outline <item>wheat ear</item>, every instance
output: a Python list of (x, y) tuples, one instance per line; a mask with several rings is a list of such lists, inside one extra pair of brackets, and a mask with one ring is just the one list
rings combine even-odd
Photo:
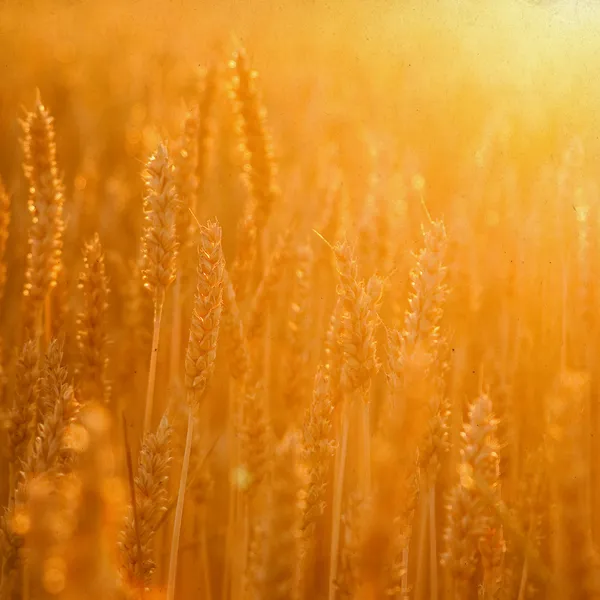
[[(25, 302), (25, 328), (29, 331), (31, 336), (39, 336), (42, 332), (42, 316), (44, 305), (50, 291), (56, 284), (58, 273), (61, 267), (62, 239), (64, 227), (63, 216), (63, 187), (58, 174), (53, 119), (43, 104), (38, 93), (33, 111), (29, 112), (22, 124), (24, 135), (23, 145), (24, 157), (23, 167), (28, 186), (28, 207), (32, 220), (29, 231), (29, 251), (27, 257), (24, 292)], [(49, 331), (50, 323), (46, 323), (46, 331)], [(50, 316), (46, 310), (46, 320)]]
[(209, 222), (206, 226), (200, 226), (198, 256), (198, 279), (185, 362), (185, 383), (188, 406), (188, 421), (184, 453), (172, 537), (167, 588), (167, 600), (174, 600), (179, 545), (188, 470), (190, 459), (193, 430), (193, 415), (204, 395), (207, 385), (215, 366), (220, 319), (222, 307), (224, 262), (221, 246), (221, 229), (217, 222)]
[(78, 318), (78, 331), (77, 336), (80, 357), (79, 378), (79, 388), (84, 402), (108, 402), (110, 398), (110, 387), (107, 377), (108, 360), (107, 351), (108, 342), (107, 325), (108, 296), (109, 292), (103, 253), (98, 233), (84, 247), (84, 267), (79, 279), (79, 287), (83, 295), (83, 309)]
[(167, 418), (163, 417), (155, 433), (149, 433), (144, 436), (139, 456), (137, 472), (134, 482), (135, 496), (135, 506), (132, 502), (119, 543), (121, 558), (121, 572), (126, 582), (135, 590), (144, 590), (150, 583), (156, 566), (153, 559), (153, 541), (155, 532), (168, 504), (168, 490), (167, 486), (171, 460), (171, 445), (172, 429)]
[(144, 178), (146, 193), (144, 208), (146, 224), (143, 240), (143, 271), (144, 285), (152, 294), (154, 305), (153, 335), (144, 416), (144, 433), (148, 432), (151, 426), (159, 342), (162, 314), (167, 287), (174, 281), (176, 274), (176, 262), (178, 247), (176, 232), (176, 213), (178, 206), (178, 199), (174, 184), (173, 173), (166, 146), (161, 143), (152, 157), (148, 161)]

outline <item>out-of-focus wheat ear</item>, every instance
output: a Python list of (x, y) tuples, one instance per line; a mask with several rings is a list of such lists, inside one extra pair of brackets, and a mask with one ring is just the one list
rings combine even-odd
[(243, 303), (251, 290), (250, 287), (254, 273), (253, 272), (257, 255), (257, 228), (252, 214), (246, 214), (237, 225), (236, 247), (237, 246), (235, 257), (231, 269), (230, 274), (238, 303)]
[(312, 588), (314, 553), (319, 538), (324, 536), (322, 517), (326, 506), (327, 490), (332, 459), (336, 450), (336, 443), (333, 430), (333, 405), (331, 399), (331, 389), (326, 367), (320, 365), (315, 376), (312, 401), (305, 414), (302, 432), (302, 458), (307, 474), (306, 496), (301, 525), (302, 541), (298, 575), (298, 583), (301, 593)]
[(13, 507), (8, 507), (0, 519), (0, 553), (1, 559), (0, 584), (0, 598), (8, 600), (17, 600), (21, 597), (22, 586), (21, 582), (22, 564), (23, 534), (27, 532), (28, 522), (28, 516), (24, 510), (20, 510), (17, 514)]
[(513, 568), (512, 572), (514, 584), (518, 584), (518, 600), (525, 600), (530, 589), (535, 588), (539, 589), (543, 588), (542, 579), (537, 571), (541, 562), (541, 553), (547, 540), (548, 520), (550, 503), (549, 494), (549, 458), (545, 446), (541, 443), (538, 448), (527, 455), (520, 479), (514, 511), (518, 516), (521, 531), (526, 532), (525, 539), (525, 550), (519, 576), (517, 568)]
[(290, 256), (289, 248), (292, 231), (288, 229), (284, 234), (279, 237), (270, 257), (269, 261), (254, 295), (248, 311), (247, 320), (245, 329), (254, 376), (258, 379), (266, 377), (265, 369), (266, 355), (265, 337), (268, 331), (270, 308), (276, 287), (281, 280), (285, 270), (285, 265), (289, 262)]
[(459, 482), (454, 489), (447, 507), (447, 525), (445, 533), (446, 550), (441, 559), (450, 572), (453, 580), (457, 600), (468, 589), (477, 566), (477, 555), (481, 553), (483, 568), (483, 588), (487, 598), (495, 598), (502, 586), (503, 565), (505, 549), (502, 527), (496, 508), (500, 502), (500, 481), (497, 433), (497, 421), (493, 415), (491, 399), (487, 394), (481, 393), (471, 406), (461, 435), (463, 444), (459, 468)]
[[(184, 502), (191, 451), (194, 419), (193, 413), (198, 407), (205, 393), (208, 382), (215, 368), (217, 345), (223, 298), (224, 261), (221, 245), (221, 229), (218, 223), (209, 221), (206, 226), (201, 226), (199, 233), (197, 284), (185, 362), (185, 384), (188, 407), (188, 423), (183, 461), (173, 528), (167, 588), (167, 600), (174, 600), (178, 553)], [(208, 566), (204, 565), (205, 573)]]
[(197, 187), (197, 198), (193, 207), (195, 212), (197, 213), (201, 203), (205, 200), (208, 173), (209, 169), (211, 156), (214, 133), (214, 125), (213, 108), (218, 86), (218, 74), (217, 67), (213, 64), (208, 67), (202, 74), (199, 96), (199, 124), (197, 132), (197, 161), (196, 176), (198, 184)]
[[(58, 273), (55, 287), (53, 289), (50, 298), (50, 313), (51, 317), (50, 330), (52, 339), (63, 335), (66, 339), (70, 339), (73, 324), (71, 321), (72, 316), (71, 311), (71, 297), (70, 282), (71, 276), (62, 264)], [(68, 357), (70, 358), (69, 348), (67, 345), (65, 350)]]
[(2, 300), (4, 295), (4, 291), (6, 283), (7, 269), (5, 260), (6, 248), (9, 232), (9, 228), (11, 217), (11, 207), (10, 198), (5, 188), (1, 178), (0, 179), (0, 303)]
[(451, 491), (446, 506), (446, 524), (444, 532), (445, 551), (441, 556), (441, 563), (449, 571), (452, 583), (453, 595), (454, 600), (458, 600), (467, 597), (472, 586), (477, 566), (477, 549), (473, 537), (475, 515), (473, 509), (473, 500), (469, 491), (459, 483)]
[[(171, 152), (174, 168), (174, 179), (181, 206), (176, 215), (176, 229), (183, 258), (181, 263), (185, 265), (188, 247), (193, 237), (191, 233), (192, 224), (191, 213), (196, 201), (198, 183), (196, 175), (197, 163), (197, 137), (199, 125), (198, 106), (193, 106), (186, 114), (181, 127), (180, 135), (171, 147)], [(172, 386), (179, 388), (181, 383), (180, 365), (182, 329), (182, 309), (181, 302), (183, 269), (179, 269), (175, 282), (173, 293), (173, 312), (171, 328), (170, 360), (169, 375)]]
[(362, 584), (361, 551), (363, 543), (366, 519), (366, 514), (369, 508), (367, 503), (360, 493), (354, 492), (349, 495), (342, 518), (342, 536), (335, 581), (336, 597), (348, 600), (356, 597)]
[(294, 276), (292, 301), (289, 307), (286, 335), (287, 339), (285, 382), (283, 390), (284, 408), (288, 417), (295, 423), (307, 404), (310, 397), (310, 384), (311, 372), (309, 368), (311, 364), (310, 323), (312, 313), (311, 294), (311, 288), (314, 283), (312, 270), (314, 262), (313, 252), (309, 244), (302, 244), (295, 251), (296, 258)]
[(146, 225), (142, 242), (143, 270), (144, 285), (152, 295), (154, 304), (154, 317), (153, 336), (144, 417), (144, 433), (148, 432), (151, 426), (161, 321), (166, 291), (176, 276), (176, 263), (178, 248), (176, 229), (176, 214), (179, 202), (174, 182), (173, 169), (165, 144), (161, 143), (146, 165), (144, 180), (146, 191), (144, 209)]
[(439, 337), (439, 328), (448, 291), (445, 281), (447, 272), (445, 261), (447, 246), (447, 237), (443, 221), (431, 221), (428, 228), (423, 229), (424, 246), (419, 252), (415, 265), (410, 274), (410, 278), (412, 290), (409, 299), (409, 305), (404, 317), (404, 328), (402, 333), (403, 345), (402, 352), (406, 359), (423, 346), (427, 352), (434, 353)]
[[(387, 380), (393, 395), (401, 394), (408, 395), (409, 403), (414, 405), (406, 409), (407, 413), (422, 414), (427, 413), (431, 408), (430, 403), (421, 400), (432, 394), (415, 394), (413, 388), (418, 384), (423, 383), (424, 378), (430, 379), (429, 372), (437, 359), (440, 343), (440, 333), (439, 329), (448, 292), (445, 281), (447, 270), (445, 259), (447, 244), (445, 228), (442, 221), (432, 221), (427, 229), (423, 229), (424, 245), (417, 256), (416, 263), (410, 273), (411, 290), (402, 330), (388, 330), (386, 337), (386, 351), (385, 369)], [(415, 426), (415, 442), (419, 443), (420, 434)], [(415, 421), (419, 423), (425, 422), (422, 417)]]
[(356, 392), (365, 393), (368, 389), (371, 380), (376, 374), (380, 366), (376, 353), (375, 329), (378, 323), (377, 312), (380, 303), (383, 286), (380, 278), (374, 275), (365, 286), (358, 278), (357, 264), (349, 245), (344, 242), (334, 248), (339, 279), (338, 294), (342, 302), (342, 314), (339, 335), (343, 358), (341, 377), (341, 384), (346, 394), (352, 394)]
[(272, 444), (270, 427), (268, 422), (264, 388), (262, 382), (255, 382), (249, 381), (246, 386), (241, 400), (239, 430), (238, 434), (240, 442), (241, 463), (238, 467), (238, 471), (235, 475), (235, 483), (249, 498), (253, 498), (256, 494), (260, 485), (267, 475), (270, 465), (270, 452)]
[[(63, 215), (63, 186), (57, 169), (55, 137), (53, 119), (43, 104), (38, 92), (34, 109), (28, 113), (22, 123), (24, 137), (22, 143), (24, 155), (23, 169), (28, 185), (28, 208), (32, 219), (28, 234), (29, 248), (25, 275), (24, 298), (24, 324), (31, 337), (40, 336), (44, 325), (43, 316), (44, 305), (51, 289), (55, 286), (58, 273), (61, 267), (62, 241), (64, 228)], [(44, 327), (49, 331), (49, 322)]]
[[(248, 234), (245, 240), (253, 242), (251, 247), (246, 244), (238, 244), (235, 266), (239, 260), (249, 271), (249, 283), (256, 286), (263, 272), (265, 258), (265, 228), (280, 195), (276, 180), (277, 171), (272, 148), (271, 138), (266, 126), (266, 112), (261, 100), (257, 83), (257, 73), (251, 69), (245, 50), (240, 48), (234, 55), (230, 65), (232, 73), (231, 96), (237, 121), (236, 122), (243, 159), (243, 173), (250, 197), (245, 213), (242, 231)], [(240, 269), (236, 268), (231, 272), (238, 292), (237, 280)], [(247, 253), (247, 259), (241, 259), (241, 253)]]
[(239, 537), (236, 541), (235, 553), (237, 570), (233, 572), (232, 586), (235, 594), (244, 581), (249, 570), (248, 557), (251, 548), (252, 536), (262, 524), (257, 509), (265, 489), (272, 462), (273, 437), (267, 415), (266, 395), (262, 381), (255, 379), (251, 374), (244, 387), (239, 405), (239, 414), (235, 418), (238, 426), (239, 450), (239, 463), (232, 475), (232, 484), (240, 494), (237, 499), (238, 517), (239, 521), (236, 528)]
[[(360, 471), (362, 492), (365, 497), (370, 493), (371, 470), (368, 397), (371, 379), (377, 373), (379, 366), (376, 354), (375, 330), (377, 323), (377, 310), (381, 297), (380, 279), (374, 276), (366, 286), (358, 278), (358, 269), (352, 250), (347, 242), (342, 242), (333, 247), (338, 275), (338, 284), (337, 291), (340, 310), (340, 319), (338, 333), (338, 343), (341, 351), (342, 359), (340, 382), (345, 398), (349, 401), (356, 397), (364, 401), (361, 411), (362, 446)], [(334, 480), (331, 548), (330, 553), (329, 600), (334, 598), (339, 543), (343, 489), (349, 425), (349, 402), (345, 401), (342, 407), (342, 429), (340, 447)]]
[(35, 426), (35, 419), (37, 415), (37, 403), (39, 370), (38, 366), (39, 358), (36, 341), (30, 340), (24, 344), (15, 368), (15, 394), (12, 409), (9, 416), (8, 435), (8, 446), (11, 471), (9, 493), (9, 506), (11, 505), (16, 484), (16, 476), (29, 451)]
[(325, 334), (323, 356), (323, 364), (326, 371), (331, 392), (331, 401), (334, 407), (340, 403), (342, 398), (341, 387), (341, 370), (343, 362), (342, 351), (338, 339), (342, 319), (343, 309), (342, 301), (339, 297), (328, 322)]
[[(446, 388), (446, 379), (449, 369), (447, 357), (449, 350), (445, 337), (441, 336), (432, 368), (431, 376), (435, 378), (435, 389), (430, 399), (430, 416), (426, 433), (419, 447), (418, 458), (423, 490), (422, 514), (427, 516), (428, 526), (422, 528), (419, 534), (421, 538), (419, 546), (425, 551), (425, 537), (428, 531), (429, 537), (429, 580), (430, 598), (438, 598), (438, 571), (436, 511), (436, 484), (443, 457), (449, 450), (450, 446), (449, 424), (450, 420), (450, 402)], [(419, 567), (423, 566), (424, 573), (425, 555), (419, 554)]]
[(276, 168), (270, 135), (266, 127), (266, 112), (261, 100), (257, 82), (257, 73), (251, 69), (245, 49), (239, 49), (233, 56), (230, 66), (232, 73), (231, 95), (237, 118), (237, 126), (241, 142), (240, 144), (244, 159), (244, 176), (250, 193), (252, 205), (251, 209), (260, 239), (280, 192), (276, 184)]
[[(338, 169), (330, 169), (328, 176), (327, 186), (324, 193), (323, 212), (317, 224), (316, 231), (326, 240), (333, 244), (337, 244), (340, 240), (342, 225), (342, 206), (343, 202), (342, 197), (345, 192), (341, 175)], [(317, 257), (317, 270), (320, 272), (324, 270), (328, 275), (335, 270), (334, 258), (327, 244), (319, 246)]]
[(550, 482), (550, 519), (552, 570), (555, 576), (552, 583), (555, 588), (556, 597), (568, 597), (596, 598), (600, 593), (600, 563), (592, 540), (591, 527), (591, 514), (589, 500), (589, 459), (581, 442), (584, 438), (586, 413), (589, 405), (590, 379), (588, 374), (575, 371), (567, 371), (559, 374), (547, 403), (546, 446), (548, 455)]
[(497, 438), (498, 422), (494, 415), (491, 397), (487, 394), (481, 393), (469, 410), (469, 422), (464, 426), (463, 439), (464, 445), (461, 463), (461, 472), (462, 484), (467, 487), (473, 485), (473, 500), (477, 503), (476, 510), (474, 535), (476, 536), (484, 570), (483, 587), (487, 598), (496, 598), (503, 585), (503, 570), (505, 547), (502, 524), (497, 513), (497, 507), (501, 501), (499, 445)]
[[(119, 547), (121, 558), (121, 572), (125, 582), (135, 590), (143, 590), (152, 583), (152, 576), (156, 566), (153, 559), (153, 542), (156, 529), (161, 521), (169, 503), (168, 483), (172, 453), (171, 445), (172, 429), (166, 416), (162, 419), (156, 432), (145, 434), (139, 456), (137, 472), (134, 485), (136, 507), (130, 506), (123, 530), (120, 535)], [(137, 520), (137, 532), (134, 515)], [(139, 546), (137, 535), (139, 531)]]
[(79, 352), (78, 384), (81, 397), (84, 402), (103, 402), (108, 403), (110, 399), (110, 385), (107, 379), (108, 356), (107, 349), (108, 343), (107, 322), (108, 296), (109, 292), (103, 250), (97, 233), (91, 241), (85, 244), (83, 253), (84, 267), (79, 278), (79, 287), (83, 296), (83, 309), (79, 315), (77, 336)]
[(247, 375), (249, 367), (249, 352), (244, 329), (244, 324), (241, 315), (234, 288), (228, 272), (225, 268), (224, 273), (223, 302), (223, 307), (221, 319), (221, 342), (224, 347), (224, 352), (227, 357), (231, 377), (237, 382), (241, 384)]
[(0, 598), (12, 598), (12, 594), (19, 592), (20, 554), (23, 541), (23, 528), (19, 527), (15, 505), (16, 486), (22, 482), (20, 469), (30, 450), (34, 428), (34, 421), (37, 411), (38, 380), (39, 376), (37, 342), (32, 340), (24, 344), (15, 368), (15, 395), (12, 409), (9, 415), (8, 429), (9, 473), (9, 495), (7, 507), (0, 521), (0, 554), (3, 558), (0, 576)]
[[(220, 330), (220, 342), (228, 362), (230, 376), (227, 429), (229, 457), (229, 470), (230, 476), (239, 471), (240, 443), (238, 434), (240, 430), (241, 420), (241, 399), (245, 382), (249, 376), (250, 362), (250, 354), (246, 338), (243, 321), (240, 312), (234, 288), (226, 268), (224, 274), (223, 306)], [(233, 565), (232, 550), (234, 546), (236, 535), (235, 518), (240, 492), (239, 487), (230, 483), (229, 490), (226, 542), (226, 561), (222, 580), (223, 594), (226, 594), (232, 581), (231, 572)]]
[(281, 440), (275, 449), (273, 467), (273, 474), (270, 499), (270, 508), (268, 512), (269, 524), (269, 532), (265, 566), (265, 585), (270, 597), (274, 599), (300, 598), (297, 587), (297, 568), (300, 558), (301, 524), (304, 511), (306, 474), (300, 461), (300, 442), (298, 434), (290, 433)]
[(170, 147), (173, 166), (173, 174), (176, 188), (181, 207), (176, 216), (176, 226), (179, 242), (182, 247), (186, 246), (190, 223), (190, 209), (193, 209), (198, 187), (197, 172), (198, 155), (196, 142), (199, 128), (199, 109), (197, 104), (187, 111), (182, 123), (180, 135)]

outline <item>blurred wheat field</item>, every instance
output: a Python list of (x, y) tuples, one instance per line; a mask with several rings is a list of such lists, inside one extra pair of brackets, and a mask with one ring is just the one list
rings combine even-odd
[(596, 467), (600, 446), (600, 287), (600, 132), (599, 99), (600, 8), (582, 2), (558, 3), (378, 0), (196, 3), (191, 0), (106, 2), (0, 2), (0, 600), (146, 598), (222, 600), (561, 599), (600, 598), (600, 479)]

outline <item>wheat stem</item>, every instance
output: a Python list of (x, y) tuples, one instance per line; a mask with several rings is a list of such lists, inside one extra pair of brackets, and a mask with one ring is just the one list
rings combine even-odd
[(337, 573), (338, 556), (340, 540), (340, 531), (342, 508), (344, 477), (348, 442), (349, 424), (349, 417), (348, 408), (345, 404), (341, 407), (343, 412), (342, 419), (342, 427), (340, 453), (334, 481), (333, 499), (332, 508), (332, 525), (330, 555), (328, 600), (334, 600), (335, 596), (335, 584)]
[(436, 494), (435, 483), (432, 481), (429, 491), (429, 523), (430, 545), (430, 596), (431, 600), (437, 600), (438, 596), (438, 568), (436, 528)]
[(234, 381), (230, 381), (229, 388), (229, 416), (228, 420), (229, 466), (229, 484), (228, 489), (229, 493), (227, 522), (225, 546), (224, 565), (221, 592), (221, 596), (222, 600), (228, 600), (231, 583), (232, 564), (231, 566), (232, 557), (231, 554), (236, 524), (236, 508), (238, 504), (238, 486), (233, 484), (232, 478), (238, 461), (238, 446), (235, 434), (233, 420), (235, 413), (235, 397), (237, 385)]
[(422, 498), (421, 502), (419, 532), (419, 536), (417, 554), (417, 571), (414, 596), (415, 599), (420, 600), (425, 595), (423, 590), (424, 586), (427, 548), (426, 544), (428, 525), (428, 498), (426, 493)]
[(171, 326), (171, 335), (170, 364), (169, 369), (171, 384), (178, 388), (181, 381), (180, 373), (181, 353), (181, 340), (182, 322), (181, 299), (181, 273), (178, 273), (175, 282), (173, 293), (173, 314)]
[(156, 376), (159, 341), (163, 307), (164, 305), (164, 295), (157, 299), (155, 307), (151, 353), (150, 360), (150, 365), (148, 377), (147, 391), (145, 405), (143, 434), (147, 434), (150, 430), (151, 426)]
[[(370, 424), (370, 403), (367, 397), (361, 406), (363, 446), (363, 459), (364, 463), (362, 468), (363, 486), (363, 490), (366, 498), (370, 496), (372, 479), (371, 474), (371, 447)], [(367, 395), (370, 392), (366, 391)]]
[(403, 600), (408, 597), (409, 592), (408, 577), (409, 550), (409, 544), (407, 544), (402, 553), (403, 554), (402, 561), (404, 566), (404, 570), (402, 575), (401, 584), (401, 594), (400, 596)]
[(200, 558), (202, 566), (203, 580), (203, 598), (206, 600), (212, 600), (212, 589), (210, 575), (210, 566), (207, 541), (207, 507), (203, 505), (200, 509)]
[(184, 453), (181, 472), (179, 489), (174, 521), (170, 554), (166, 600), (174, 600), (175, 596), (175, 587), (177, 575), (177, 563), (183, 513), (185, 495), (187, 478), (189, 467), (191, 451), (193, 430), (193, 423), (192, 404), (191, 399), (188, 403), (188, 420)]

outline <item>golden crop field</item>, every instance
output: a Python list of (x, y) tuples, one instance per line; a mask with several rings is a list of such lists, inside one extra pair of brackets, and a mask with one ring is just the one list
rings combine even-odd
[(600, 6), (588, 1), (360, 0), (204, 0), (0, 0), (0, 600), (537, 600), (600, 599)]

